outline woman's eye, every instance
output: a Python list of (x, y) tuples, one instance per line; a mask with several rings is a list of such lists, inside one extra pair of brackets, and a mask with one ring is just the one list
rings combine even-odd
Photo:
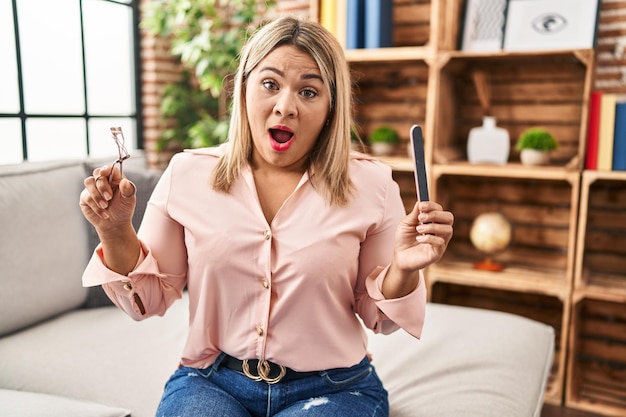
[(317, 92), (315, 90), (309, 89), (304, 89), (306, 90), (302, 90), (301, 93), (304, 97), (309, 98), (313, 98), (317, 96)]
[(273, 90), (277, 88), (277, 86), (275, 82), (270, 80), (264, 80), (262, 83), (263, 86), (267, 89)]

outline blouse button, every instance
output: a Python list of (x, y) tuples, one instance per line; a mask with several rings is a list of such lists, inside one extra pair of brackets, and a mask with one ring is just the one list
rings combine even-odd
[(269, 240), (271, 237), (271, 231), (269, 230), (265, 230), (264, 233), (264, 238), (265, 240)]
[(263, 336), (263, 329), (259, 326), (256, 327), (256, 331), (258, 335), (259, 336)]
[(269, 289), (269, 281), (267, 279), (263, 279), (262, 282), (263, 287), (267, 289), (268, 287)]
[(124, 283), (123, 287), (126, 291), (130, 291), (132, 290), (132, 286), (130, 282), (125, 282), (127, 283)]

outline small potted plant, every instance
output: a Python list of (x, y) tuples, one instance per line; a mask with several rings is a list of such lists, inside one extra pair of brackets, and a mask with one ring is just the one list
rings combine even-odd
[(369, 139), (372, 154), (378, 156), (388, 156), (394, 153), (399, 142), (400, 141), (398, 133), (392, 128), (388, 126), (380, 126), (373, 131), (370, 136)]
[(534, 128), (530, 128), (521, 133), (516, 145), (516, 149), (520, 151), (520, 157), (522, 164), (529, 165), (544, 165), (549, 163), (550, 157), (550, 152), (558, 147), (558, 142), (550, 132), (543, 128), (536, 127)]

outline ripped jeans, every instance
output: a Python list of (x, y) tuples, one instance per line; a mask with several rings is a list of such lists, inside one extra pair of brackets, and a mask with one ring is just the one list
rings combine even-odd
[(328, 370), (315, 375), (271, 385), (265, 382), (250, 379), (242, 373), (220, 366), (225, 355), (220, 355), (213, 365), (205, 369), (181, 367), (171, 377), (167, 383), (155, 417), (352, 417), (388, 417), (389, 409), (387, 393), (369, 361), (366, 357), (358, 364), (352, 367)]

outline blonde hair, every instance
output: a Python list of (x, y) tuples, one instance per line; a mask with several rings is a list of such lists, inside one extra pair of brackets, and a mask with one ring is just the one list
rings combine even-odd
[(214, 173), (213, 188), (218, 191), (229, 192), (232, 185), (239, 176), (243, 167), (248, 164), (252, 153), (252, 137), (247, 116), (245, 94), (246, 84), (249, 74), (265, 57), (279, 46), (291, 45), (310, 55), (318, 65), (326, 88), (331, 98), (330, 108), (327, 122), (322, 129), (309, 157), (309, 172), (315, 172), (311, 177), (312, 183), (330, 204), (345, 205), (348, 201), (353, 187), (348, 174), (348, 165), (350, 154), (351, 101), (352, 99), (350, 73), (341, 46), (330, 32), (317, 23), (288, 16), (283, 16), (259, 28), (246, 43), (242, 49), (238, 68), (234, 81), (233, 100), (228, 139), (229, 145), (226, 152), (219, 161)]

